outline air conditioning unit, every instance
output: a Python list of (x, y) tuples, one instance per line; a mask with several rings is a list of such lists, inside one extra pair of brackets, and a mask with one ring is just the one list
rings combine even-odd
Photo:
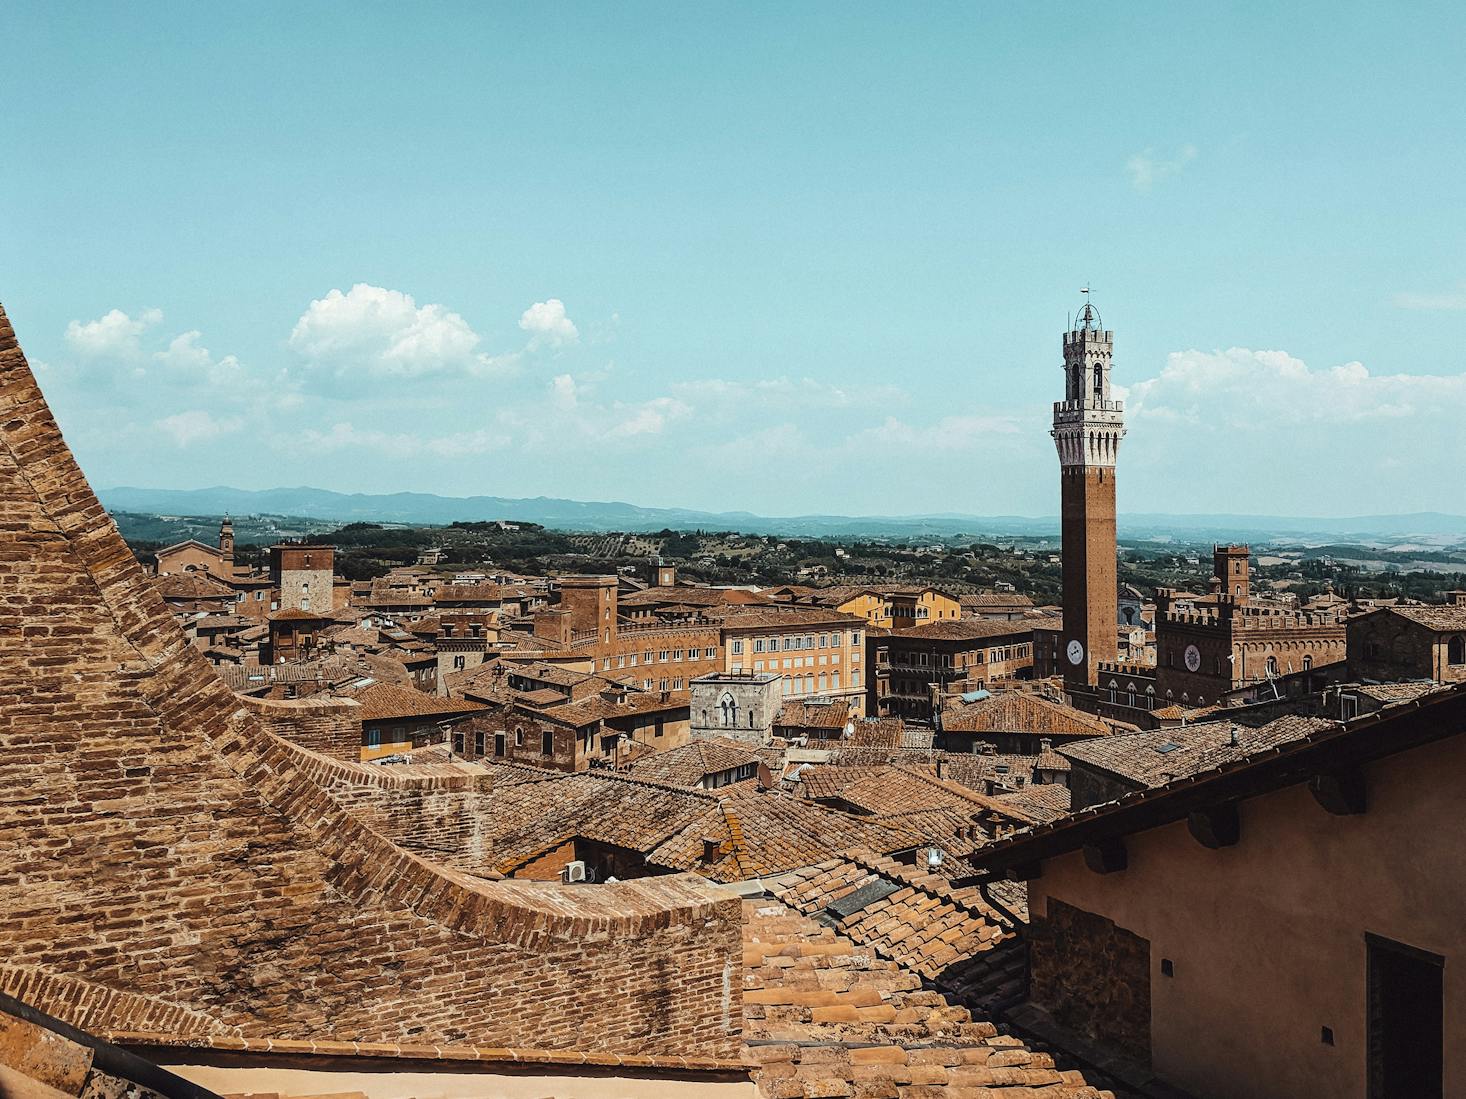
[(584, 861), (577, 860), (568, 863), (562, 870), (562, 881), (566, 883), (587, 881), (586, 866)]

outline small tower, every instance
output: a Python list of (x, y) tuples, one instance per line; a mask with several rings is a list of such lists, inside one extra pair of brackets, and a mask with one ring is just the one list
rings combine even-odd
[(222, 521), (219, 533), (219, 544), (221, 571), (224, 577), (228, 578), (234, 576), (234, 535), (231, 518), (226, 515)]
[(1214, 545), (1214, 581), (1220, 581), (1216, 585), (1220, 593), (1228, 596), (1238, 603), (1245, 603), (1250, 595), (1250, 549), (1248, 545)]
[(1060, 658), (1068, 689), (1082, 691), (1096, 684), (1098, 663), (1117, 660), (1117, 555), (1115, 470), (1120, 442), (1125, 434), (1122, 403), (1111, 399), (1112, 332), (1104, 329), (1099, 315), (1086, 296), (1086, 301), (1078, 319), (1062, 339), (1065, 399), (1054, 404), (1053, 435), (1061, 462), (1061, 499), (1063, 632)]

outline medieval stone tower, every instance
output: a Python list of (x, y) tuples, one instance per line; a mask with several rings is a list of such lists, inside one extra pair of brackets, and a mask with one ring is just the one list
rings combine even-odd
[(1064, 620), (1060, 658), (1067, 686), (1078, 691), (1095, 684), (1097, 663), (1117, 658), (1117, 567), (1115, 471), (1120, 442), (1125, 434), (1122, 403), (1111, 398), (1112, 332), (1104, 329), (1098, 312), (1087, 300), (1072, 329), (1063, 335), (1063, 356), (1066, 381), (1065, 399), (1055, 403), (1053, 431), (1061, 466), (1062, 577)]

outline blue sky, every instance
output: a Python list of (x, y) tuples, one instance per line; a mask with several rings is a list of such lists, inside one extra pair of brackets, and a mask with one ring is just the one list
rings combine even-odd
[(1087, 281), (1118, 345), (1115, 377), (1132, 404), (1119, 481), (1122, 511), (1327, 514), (1466, 509), (1466, 214), (1466, 9), (1459, 5), (1137, 4), (1103, 12), (1066, 5), (210, 5), (0, 5), (8, 56), (0, 74), (0, 295), (83, 467), (97, 486), (313, 485), (349, 491), (564, 496), (764, 512), (1051, 514), (1058, 509), (1049, 404), (1061, 391), (1059, 336)]

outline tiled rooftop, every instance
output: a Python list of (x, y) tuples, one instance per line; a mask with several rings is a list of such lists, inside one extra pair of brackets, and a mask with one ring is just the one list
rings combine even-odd
[(1158, 786), (1252, 756), (1263, 750), (1297, 740), (1334, 724), (1322, 718), (1289, 715), (1256, 727), (1225, 720), (1119, 734), (1110, 737), (1074, 742), (1055, 749), (1060, 755), (1145, 786)]
[(942, 713), (942, 728), (948, 732), (1082, 736), (1105, 736), (1111, 733), (1111, 727), (1097, 718), (1064, 703), (1028, 691), (1003, 691), (985, 699), (953, 706)]
[(762, 758), (745, 743), (729, 740), (715, 739), (711, 740), (695, 740), (679, 747), (651, 755), (633, 765), (629, 772), (633, 777), (650, 779), (674, 785), (693, 787), (699, 786), (705, 777), (751, 764), (757, 765)]
[(936, 991), (923, 989), (922, 977), (777, 900), (749, 900), (744, 903), (744, 961), (745, 1059), (754, 1067), (760, 1095), (766, 1099), (854, 1096), (872, 1099), (1015, 1099), (1029, 1095), (1060, 1099), (1112, 1099), (1111, 1093), (1089, 1086), (1080, 1070), (1058, 1067), (1052, 1055), (1033, 1049)]

